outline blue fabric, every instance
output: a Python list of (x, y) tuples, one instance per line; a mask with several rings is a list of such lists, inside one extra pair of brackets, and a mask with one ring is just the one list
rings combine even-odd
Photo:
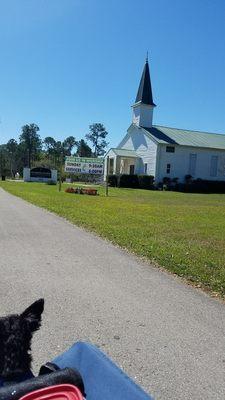
[(87, 396), (87, 400), (154, 400), (146, 393), (121, 370), (103, 353), (96, 347), (90, 344), (82, 342), (77, 342), (67, 351), (53, 360), (53, 362), (61, 368), (69, 367), (78, 369), (83, 379)]

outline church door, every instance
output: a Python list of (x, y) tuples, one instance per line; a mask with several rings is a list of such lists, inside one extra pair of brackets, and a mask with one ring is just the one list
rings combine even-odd
[(130, 165), (130, 175), (134, 175), (134, 165)]

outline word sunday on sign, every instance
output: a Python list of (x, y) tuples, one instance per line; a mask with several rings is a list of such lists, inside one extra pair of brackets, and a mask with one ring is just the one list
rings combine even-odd
[(67, 156), (65, 162), (65, 172), (81, 174), (87, 174), (102, 175), (103, 173), (104, 160), (100, 158), (93, 158), (75, 157)]

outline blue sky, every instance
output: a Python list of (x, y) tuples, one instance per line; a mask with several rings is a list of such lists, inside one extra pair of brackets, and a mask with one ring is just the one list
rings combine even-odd
[(18, 138), (22, 126), (27, 123), (38, 123), (41, 137), (52, 136), (60, 140), (71, 134), (78, 139), (82, 138), (88, 131), (89, 124), (102, 121), (109, 133), (110, 148), (116, 146), (131, 122), (131, 106), (134, 101), (145, 60), (146, 53), (148, 49), (154, 101), (157, 105), (154, 114), (154, 124), (214, 132), (225, 132), (225, 0), (134, 0), (0, 0), (0, 47), (1, 51), (0, 74), (0, 143), (6, 143), (11, 137)]

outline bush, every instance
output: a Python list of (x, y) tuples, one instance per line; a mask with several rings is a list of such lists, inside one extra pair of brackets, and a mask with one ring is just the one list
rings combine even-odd
[(163, 184), (168, 185), (170, 185), (171, 181), (171, 178), (169, 177), (164, 177), (163, 180)]
[(190, 184), (192, 181), (193, 177), (189, 174), (185, 175), (185, 182), (186, 184)]
[[(158, 184), (158, 188), (164, 189), (162, 190), (176, 190), (174, 191), (178, 190), (178, 182), (179, 178), (176, 177), (172, 178), (168, 177), (164, 177), (162, 182)], [(161, 187), (160, 186), (160, 185), (161, 183)]]
[(142, 189), (154, 189), (154, 177), (150, 175), (138, 175), (139, 187)]
[(199, 178), (199, 179), (194, 180), (190, 183), (178, 184), (177, 186), (177, 190), (179, 191), (193, 193), (225, 193), (225, 181), (216, 181), (204, 180)]
[(118, 177), (115, 175), (109, 175), (108, 178), (108, 182), (109, 186), (113, 187), (117, 187), (118, 185)]
[(118, 187), (118, 186), (122, 187), (133, 188), (150, 189), (154, 189), (154, 178), (153, 176), (145, 175), (132, 175), (124, 174), (120, 176), (120, 177), (116, 175), (109, 175), (108, 178), (108, 182), (109, 186), (114, 187)]
[(138, 176), (136, 175), (130, 175), (123, 174), (120, 178), (120, 187), (131, 188), (139, 188), (139, 183)]

